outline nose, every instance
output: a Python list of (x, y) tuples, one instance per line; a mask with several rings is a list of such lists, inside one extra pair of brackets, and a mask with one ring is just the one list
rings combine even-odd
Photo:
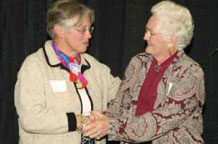
[(90, 31), (86, 31), (85, 36), (85, 37), (89, 39), (93, 36), (92, 35)]
[(149, 33), (148, 31), (144, 33), (144, 40), (147, 40), (145, 41), (149, 40), (149, 36), (150, 38)]

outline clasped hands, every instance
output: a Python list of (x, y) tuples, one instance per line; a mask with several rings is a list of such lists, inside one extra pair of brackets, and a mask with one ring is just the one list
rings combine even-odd
[(83, 136), (96, 139), (100, 139), (106, 135), (107, 135), (109, 128), (109, 118), (107, 116), (100, 113), (96, 111), (92, 111), (90, 116), (86, 117), (87, 123), (83, 125), (81, 130), (83, 135)]

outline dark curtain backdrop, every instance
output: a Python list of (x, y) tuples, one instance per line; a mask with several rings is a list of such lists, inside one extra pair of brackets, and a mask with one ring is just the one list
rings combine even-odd
[[(1, 0), (0, 3), (0, 64), (0, 144), (18, 144), (18, 128), (16, 112), (13, 101), (13, 91), (17, 73), (23, 61), (27, 55), (35, 51), (44, 44), (45, 40), (49, 39), (45, 31), (46, 26), (45, 19), (47, 7), (55, 0)], [(102, 62), (108, 65), (111, 69), (113, 74), (122, 77), (124, 71), (132, 56), (143, 51), (146, 44), (143, 40), (144, 30), (144, 26), (150, 15), (150, 7), (161, 0), (82, 0), (80, 1), (95, 9), (96, 21), (94, 24), (95, 29), (88, 52)], [(206, 90), (206, 103), (204, 109), (204, 139), (207, 144), (217, 144), (218, 138), (218, 63), (218, 55), (215, 51), (218, 47), (218, 0), (173, 0), (188, 7), (194, 17), (195, 29), (193, 41), (186, 51), (190, 56), (201, 64), (205, 72)], [(110, 144), (118, 142), (107, 142)]]

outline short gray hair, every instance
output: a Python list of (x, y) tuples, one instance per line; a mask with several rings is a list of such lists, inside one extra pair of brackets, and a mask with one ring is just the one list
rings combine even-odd
[(157, 16), (158, 20), (158, 31), (166, 37), (163, 38), (168, 39), (171, 37), (176, 37), (178, 41), (177, 42), (176, 48), (179, 50), (183, 50), (187, 45), (189, 45), (193, 36), (194, 26), (192, 17), (189, 10), (183, 6), (182, 6), (171, 1), (162, 1), (153, 6), (151, 10), (152, 14)]
[[(94, 15), (94, 11), (87, 6), (84, 5), (79, 3), (75, 0), (58, 0), (52, 4), (49, 8), (47, 12), (47, 20), (46, 18), (47, 26), (47, 33), (51, 36), (49, 37), (54, 38), (55, 36), (53, 30), (54, 25), (58, 24), (59, 25), (64, 27), (66, 29), (64, 30), (69, 30), (70, 27), (74, 26), (78, 27), (82, 24), (85, 17), (88, 16), (90, 17), (90, 22), (93, 23), (95, 19)], [(75, 23), (72, 23), (73, 22)]]

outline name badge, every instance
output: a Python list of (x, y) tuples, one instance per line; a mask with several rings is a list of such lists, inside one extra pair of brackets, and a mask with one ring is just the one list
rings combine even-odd
[(50, 84), (53, 91), (54, 92), (65, 92), (67, 89), (66, 82), (63, 80), (50, 80)]

